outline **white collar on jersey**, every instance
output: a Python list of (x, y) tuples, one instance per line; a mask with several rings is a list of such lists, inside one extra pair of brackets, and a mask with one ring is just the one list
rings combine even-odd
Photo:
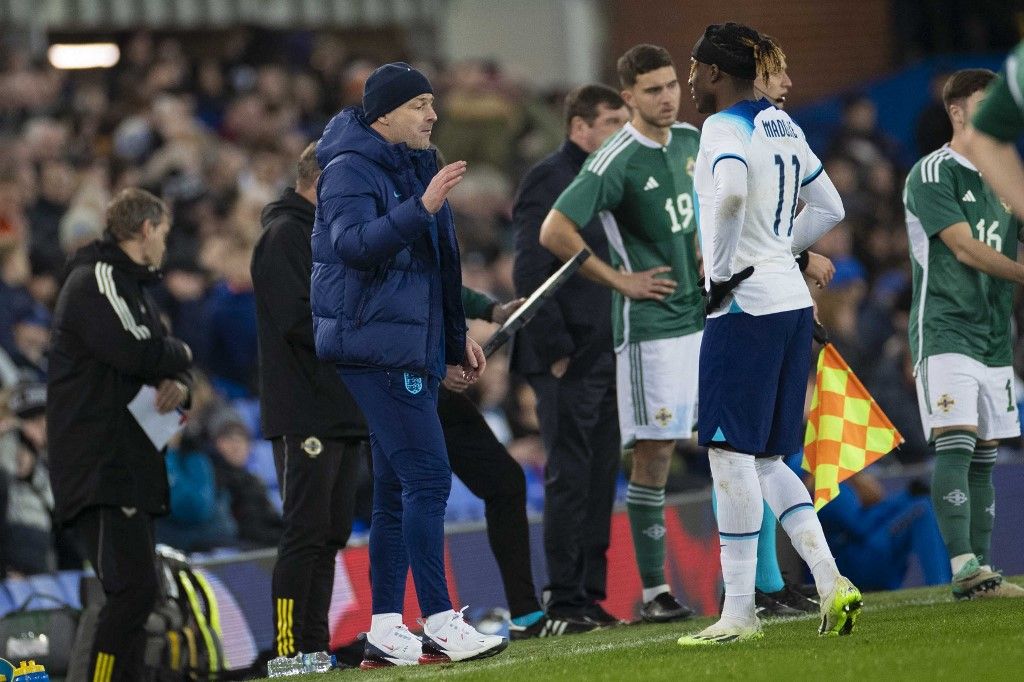
[(660, 144), (654, 140), (642, 134), (633, 126), (631, 122), (627, 122), (624, 127), (627, 132), (635, 138), (638, 142), (644, 146), (655, 149), (660, 149), (667, 146), (671, 143), (672, 135), (671, 128), (669, 131), (669, 138), (665, 145)]
[(947, 142), (943, 147), (955, 161), (956, 161), (961, 165), (973, 171), (978, 172), (978, 170), (966, 157), (952, 149)]

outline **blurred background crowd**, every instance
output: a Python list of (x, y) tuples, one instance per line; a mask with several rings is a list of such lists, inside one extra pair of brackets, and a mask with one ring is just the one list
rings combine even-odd
[[(249, 262), (263, 207), (294, 181), (295, 160), (336, 111), (359, 102), (364, 80), (377, 64), (405, 57), (429, 75), (441, 106), (433, 140), (448, 159), (469, 161), (466, 179), (450, 196), (462, 249), (465, 284), (503, 301), (513, 297), (511, 208), (518, 180), (529, 166), (556, 148), (565, 133), (560, 100), (574, 83), (541, 84), (517, 66), (488, 58), (421, 60), (398, 45), (381, 44), (364, 51), (332, 32), (236, 28), (186, 36), (174, 31), (134, 30), (119, 35), (120, 61), (110, 69), (60, 70), (25, 42), (0, 35), (0, 457), (3, 566), (11, 573), (31, 573), (75, 564), (73, 553), (52, 535), (43, 416), (51, 313), (67, 255), (102, 234), (106, 202), (120, 188), (139, 185), (166, 199), (174, 214), (168, 254), (158, 297), (174, 334), (191, 345), (203, 377), (185, 433), (168, 455), (173, 514), (159, 525), (159, 538), (185, 549), (274, 546), (281, 531), (271, 451), (258, 432), (256, 325)], [(913, 135), (894, 136), (879, 125), (879, 102), (850, 83), (838, 102), (841, 114), (807, 133), (828, 145), (816, 150), (844, 200), (847, 216), (815, 249), (832, 258), (838, 271), (832, 285), (817, 295), (820, 315), (840, 350), (908, 440), (901, 450), (882, 461), (887, 466), (914, 465), (930, 456), (919, 424), (906, 331), (910, 299), (910, 271), (901, 197), (907, 163), (946, 142), (950, 130), (938, 96), (943, 78), (936, 76), (930, 103), (918, 112)], [(471, 393), (497, 435), (527, 471), (530, 510), (542, 508), (543, 456), (530, 387), (507, 371), (507, 360), (498, 354)], [(892, 56), (892, 64), (935, 51), (974, 49), (1004, 50), (1015, 39), (982, 31), (965, 44), (944, 42), (923, 16), (916, 33), (902, 23), (900, 44), (911, 52)], [(681, 445), (669, 492), (708, 487), (706, 461)], [(481, 519), (483, 506), (456, 484), (449, 510), (450, 521)], [(477, 321), (470, 332), (482, 341), (494, 328)], [(47, 550), (19, 552), (30, 540)], [(676, 66), (684, 79), (687, 63)]]

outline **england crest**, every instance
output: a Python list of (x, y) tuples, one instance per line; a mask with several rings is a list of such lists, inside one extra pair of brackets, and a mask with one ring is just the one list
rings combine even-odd
[(406, 389), (410, 394), (415, 395), (422, 391), (423, 385), (423, 378), (420, 376), (406, 372), (404, 375), (404, 384)]

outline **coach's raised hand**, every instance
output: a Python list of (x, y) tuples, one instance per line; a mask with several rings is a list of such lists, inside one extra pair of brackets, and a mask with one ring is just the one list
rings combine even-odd
[(629, 272), (620, 268), (619, 275), (614, 288), (630, 299), (641, 300), (647, 300), (651, 299), (661, 301), (673, 293), (677, 285), (676, 281), (658, 276), (672, 271), (671, 266), (661, 266), (638, 272)]
[(436, 214), (441, 208), (449, 193), (464, 177), (467, 167), (467, 161), (456, 161), (441, 168), (432, 179), (421, 198), (421, 202), (426, 210), (432, 214)]

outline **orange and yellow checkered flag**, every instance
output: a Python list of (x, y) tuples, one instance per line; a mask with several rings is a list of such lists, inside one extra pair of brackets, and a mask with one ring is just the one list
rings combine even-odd
[(839, 483), (887, 454), (904, 442), (903, 437), (880, 408), (832, 344), (828, 342), (819, 355), (815, 388), (812, 399), (805, 437), (802, 467), (814, 476), (814, 504), (817, 511), (839, 494)]

